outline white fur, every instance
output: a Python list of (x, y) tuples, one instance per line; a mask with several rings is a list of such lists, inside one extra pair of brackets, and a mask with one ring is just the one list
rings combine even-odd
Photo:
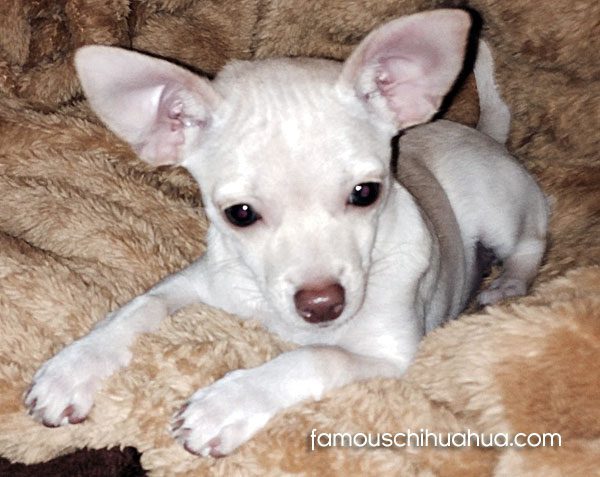
[(477, 58), (474, 68), (480, 103), (480, 117), (478, 122), (477, 129), (487, 134), (500, 143), (504, 144), (508, 138), (510, 122), (510, 112), (507, 106), (502, 99), (498, 91), (494, 76), (494, 63), (492, 53), (486, 42), (480, 40), (478, 49)]
[[(164, 316), (193, 302), (203, 302), (247, 318), (259, 318), (269, 330), (304, 346), (255, 368), (235, 371), (196, 393), (174, 418), (173, 434), (189, 451), (202, 455), (228, 454), (256, 433), (277, 411), (306, 399), (318, 399), (328, 390), (356, 380), (379, 376), (400, 376), (410, 363), (425, 332), (456, 316), (464, 308), (473, 278), (474, 250), (477, 240), (494, 250), (506, 263), (505, 273), (480, 300), (488, 304), (507, 296), (524, 293), (538, 267), (544, 248), (547, 215), (543, 196), (532, 179), (498, 143), (473, 129), (443, 121), (409, 130), (400, 141), (400, 161), (414, 157), (442, 187), (456, 217), (441, 217), (448, 225), (447, 237), (437, 236), (435, 209), (430, 217), (407, 189), (395, 180), (390, 169), (390, 141), (399, 125), (428, 121), (457, 74), (468, 28), (468, 17), (463, 12), (442, 10), (396, 20), (368, 36), (345, 65), (325, 60), (285, 59), (231, 63), (211, 84), (165, 62), (114, 48), (88, 47), (77, 53), (76, 65), (92, 107), (115, 132), (138, 148), (142, 158), (154, 164), (181, 163), (200, 184), (210, 224), (206, 254), (187, 268), (171, 276), (110, 315), (86, 336), (61, 351), (41, 367), (25, 400), (34, 418), (50, 426), (82, 421), (91, 409), (93, 396), (103, 380), (130, 360), (129, 347), (137, 334), (154, 330)], [(304, 322), (295, 307), (294, 294), (305, 286), (329, 280), (337, 281), (345, 291), (345, 307), (339, 318), (319, 324)], [(259, 211), (263, 219), (246, 228), (236, 228), (225, 219), (224, 208), (246, 202)], [(345, 203), (356, 183), (379, 182), (382, 190), (377, 203), (363, 209)], [(457, 253), (447, 253), (448, 246), (456, 246)]]

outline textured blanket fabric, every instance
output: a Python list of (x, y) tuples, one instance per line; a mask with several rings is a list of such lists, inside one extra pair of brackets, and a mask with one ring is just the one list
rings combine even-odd
[[(550, 475), (593, 476), (600, 469), (600, 160), (598, 156), (600, 108), (600, 37), (598, 27), (600, 4), (594, 0), (530, 2), (523, 0), (472, 0), (467, 4), (482, 16), (482, 35), (489, 41), (497, 62), (499, 88), (514, 115), (508, 147), (535, 174), (553, 204), (550, 242), (546, 260), (529, 296), (464, 316), (427, 336), (413, 365), (402, 380), (373, 380), (330, 392), (322, 402), (307, 402), (278, 415), (266, 428), (234, 454), (219, 460), (194, 457), (175, 444), (168, 433), (169, 417), (195, 389), (210, 383), (232, 369), (255, 366), (291, 347), (253, 322), (244, 322), (203, 305), (192, 306), (166, 320), (157, 334), (142, 337), (133, 348), (133, 363), (106, 382), (86, 423), (48, 430), (28, 418), (20, 400), (38, 366), (67, 343), (87, 332), (96, 320), (203, 253), (206, 225), (196, 185), (182, 169), (149, 169), (97, 121), (84, 102), (71, 62), (74, 48), (91, 43), (118, 45), (156, 54), (212, 75), (228, 60), (288, 55), (306, 55), (342, 59), (372, 27), (399, 15), (455, 3), (429, 0), (235, 0), (224, 2), (173, 0), (95, 2), (83, 0), (3, 0), (0, 11), (0, 456), (16, 463), (55, 465), (53, 458), (84, 448), (135, 447), (141, 454), (141, 463), (150, 475), (313, 475)], [(322, 432), (401, 432), (424, 429), (435, 432), (561, 433), (563, 446), (531, 448), (327, 448), (311, 451), (310, 430)], [(476, 97), (469, 81), (447, 116), (471, 125), (476, 117)], [(52, 475), (49, 467), (34, 466), (30, 475)], [(124, 470), (136, 458), (120, 453)], [(19, 465), (6, 472), (27, 472)]]
[(139, 460), (139, 453), (132, 447), (121, 450), (117, 448), (110, 449), (90, 450), (86, 449), (63, 455), (42, 463), (28, 465), (19, 463), (12, 463), (7, 459), (0, 458), (0, 475), (14, 477), (61, 477), (65, 476), (74, 477), (143, 477), (147, 474), (141, 466)]

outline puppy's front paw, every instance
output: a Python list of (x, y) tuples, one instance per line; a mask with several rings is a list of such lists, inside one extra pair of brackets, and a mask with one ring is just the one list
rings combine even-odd
[(511, 297), (515, 297), (525, 295), (527, 291), (527, 285), (523, 280), (515, 278), (508, 278), (501, 276), (493, 281), (489, 288), (481, 292), (478, 297), (478, 302), (481, 306), (492, 305), (504, 299)]
[(41, 366), (34, 376), (32, 384), (24, 399), (24, 403), (35, 420), (49, 427), (80, 423), (86, 418), (93, 405), (94, 396), (102, 381), (129, 360), (129, 352), (125, 350), (117, 352), (99, 344), (82, 339), (71, 344)]
[(251, 377), (251, 370), (237, 370), (229, 373), (220, 380), (211, 385), (196, 392), (174, 417), (172, 430), (174, 438), (190, 452), (197, 455), (219, 457), (229, 454), (260, 430), (278, 410), (276, 402), (268, 396), (266, 392), (257, 385), (257, 380)]

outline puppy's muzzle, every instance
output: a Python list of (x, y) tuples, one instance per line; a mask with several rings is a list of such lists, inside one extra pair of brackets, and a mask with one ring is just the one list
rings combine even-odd
[(300, 316), (309, 323), (319, 323), (333, 320), (340, 316), (344, 308), (345, 302), (345, 289), (338, 283), (334, 283), (321, 286), (303, 288), (297, 291), (294, 296), (294, 300), (296, 308)]

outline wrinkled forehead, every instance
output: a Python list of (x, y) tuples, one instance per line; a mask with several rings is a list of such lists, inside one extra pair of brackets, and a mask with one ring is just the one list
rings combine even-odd
[(229, 154), (219, 154), (220, 157), (236, 156), (235, 161), (240, 163), (245, 155), (255, 161), (265, 155), (270, 165), (280, 164), (289, 168), (298, 167), (298, 174), (305, 169), (308, 161), (312, 162), (312, 168), (322, 168), (324, 173), (328, 167), (360, 167), (362, 163), (380, 159), (390, 159), (385, 140), (381, 149), (381, 136), (363, 112), (350, 109), (338, 96), (335, 85), (341, 69), (340, 64), (331, 61), (311, 59), (277, 59), (257, 62), (235, 62), (224, 69), (215, 82), (215, 88), (225, 98), (216, 120), (222, 147), (230, 148)]
[(239, 62), (225, 69), (215, 81), (215, 88), (224, 99), (204, 146), (198, 178), (203, 189), (220, 208), (239, 202), (248, 202), (259, 208), (261, 203), (278, 204), (290, 203), (310, 205), (312, 199), (338, 203), (357, 183), (382, 179), (389, 166), (390, 155), (389, 138), (373, 127), (366, 115), (354, 114), (336, 94), (335, 87), (340, 68), (337, 63), (320, 60), (297, 60), (284, 59), (259, 62)]
[(242, 103), (247, 104), (252, 103), (268, 107), (279, 103), (293, 105), (305, 104), (324, 95), (333, 88), (340, 74), (342, 65), (334, 61), (305, 58), (278, 58), (254, 61), (233, 61), (227, 64), (212, 83), (213, 87), (225, 98), (227, 103), (234, 108)]
[(216, 122), (230, 134), (234, 134), (238, 140), (255, 140), (256, 136), (264, 135), (276, 140), (286, 140), (296, 146), (303, 140), (302, 134), (331, 123), (337, 118), (344, 118), (343, 109), (336, 97), (335, 84), (340, 68), (338, 64), (328, 61), (305, 59), (274, 59), (255, 62), (234, 62), (226, 67), (214, 82), (214, 87), (224, 99), (217, 113)]

